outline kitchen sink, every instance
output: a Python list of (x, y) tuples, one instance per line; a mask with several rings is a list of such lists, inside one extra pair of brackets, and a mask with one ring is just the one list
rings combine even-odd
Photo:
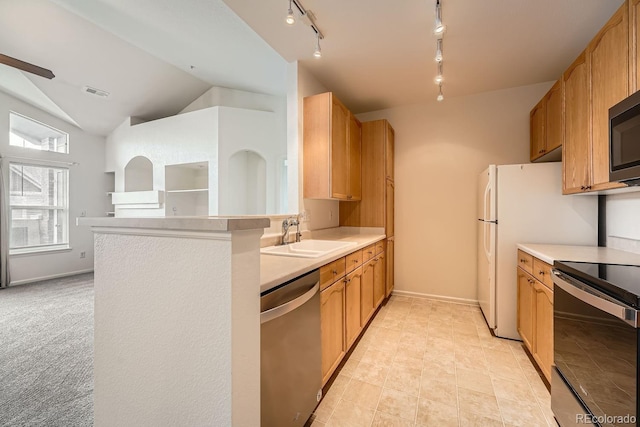
[(273, 246), (261, 248), (261, 253), (263, 254), (294, 257), (313, 258), (321, 257), (334, 251), (350, 247), (356, 246), (357, 242), (343, 241), (317, 240), (311, 239), (285, 245)]

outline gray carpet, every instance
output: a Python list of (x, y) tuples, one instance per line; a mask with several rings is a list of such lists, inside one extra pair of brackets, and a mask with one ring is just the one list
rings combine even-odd
[(93, 426), (93, 274), (85, 274), (66, 278), (12, 287), (0, 290), (0, 426)]

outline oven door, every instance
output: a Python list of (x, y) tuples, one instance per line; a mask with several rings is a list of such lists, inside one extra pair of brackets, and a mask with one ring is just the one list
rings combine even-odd
[(582, 424), (586, 421), (598, 421), (593, 424), (605, 426), (635, 425), (638, 412), (637, 386), (638, 344), (638, 330), (635, 326), (636, 310), (567, 275), (554, 269), (554, 363), (564, 382), (586, 409), (585, 414), (576, 413), (574, 420), (569, 417), (567, 408), (552, 396), (552, 407), (561, 426)]

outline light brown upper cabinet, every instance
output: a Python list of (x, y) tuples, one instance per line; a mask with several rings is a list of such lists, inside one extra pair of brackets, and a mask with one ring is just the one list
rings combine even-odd
[(331, 199), (355, 201), (361, 199), (361, 125), (351, 112), (330, 92), (304, 98), (303, 105), (303, 180), (303, 194), (304, 198), (321, 199)]
[(629, 29), (630, 67), (629, 94), (633, 93), (640, 89), (640, 77), (640, 67), (638, 63), (640, 60), (640, 43), (638, 43), (638, 39), (640, 30), (640, 0), (629, 0)]
[[(609, 182), (609, 108), (628, 96), (636, 81), (635, 68), (635, 54), (636, 42), (629, 36), (637, 33), (637, 19), (636, 12), (638, 0), (633, 0), (622, 5), (588, 45), (586, 49), (563, 74), (564, 123), (563, 166), (563, 194), (569, 194), (590, 191), (596, 191), (624, 187), (623, 183)], [(629, 16), (631, 10), (634, 18), (630, 23)]]
[(530, 159), (533, 161), (544, 154), (545, 140), (545, 129), (546, 107), (546, 97), (543, 97), (538, 103), (530, 112)]
[(586, 61), (586, 54), (584, 51), (563, 74), (562, 79), (564, 87), (564, 133), (563, 156), (563, 194), (569, 194), (584, 191), (590, 183), (591, 159), (589, 120), (590, 109), (589, 108), (588, 65)]
[(589, 82), (591, 102), (591, 129), (592, 161), (591, 190), (598, 190), (621, 187), (625, 185), (617, 183), (609, 183), (609, 124), (608, 109), (629, 95), (629, 36), (628, 3), (625, 3), (612, 17), (599, 32), (587, 47), (587, 59), (590, 68), (589, 77)]
[(547, 159), (556, 161), (556, 157), (542, 157), (561, 147), (563, 142), (562, 123), (563, 104), (562, 91), (562, 81), (558, 80), (548, 92), (530, 112), (530, 160), (532, 161)]

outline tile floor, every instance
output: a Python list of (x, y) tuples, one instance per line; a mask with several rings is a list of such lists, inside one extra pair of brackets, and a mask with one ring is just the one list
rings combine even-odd
[(550, 407), (550, 395), (519, 342), (492, 337), (478, 307), (431, 300), (393, 296), (379, 312), (345, 364), (313, 416), (311, 426), (439, 426), (480, 426), (484, 427), (501, 426), (556, 426)]

